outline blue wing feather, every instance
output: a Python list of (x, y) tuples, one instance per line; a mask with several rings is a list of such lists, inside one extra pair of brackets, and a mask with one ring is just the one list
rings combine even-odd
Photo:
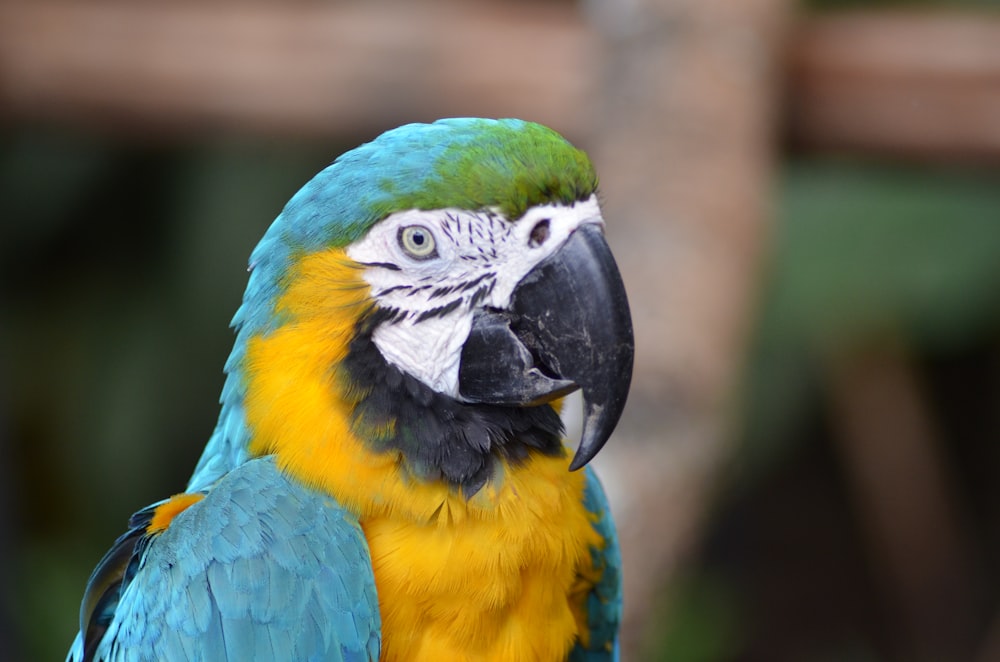
[[(377, 598), (367, 545), (357, 520), (328, 497), (285, 478), (269, 457), (248, 462), (223, 477), (202, 500), (176, 516), (166, 530), (151, 537), (142, 547), (132, 579), (122, 585), (113, 616), (97, 646), (95, 658), (116, 662), (122, 660), (326, 660), (365, 661), (379, 658), (380, 626)], [(83, 659), (83, 634), (77, 639), (68, 659), (74, 662)]]
[(621, 560), (616, 533), (607, 499), (595, 472), (588, 465), (585, 469), (587, 479), (584, 497), (586, 509), (596, 516), (595, 528), (604, 541), (604, 546), (591, 548), (592, 562), (600, 573), (600, 579), (587, 598), (587, 611), (589, 634), (589, 645), (585, 647), (578, 643), (568, 657), (573, 662), (605, 662), (619, 659), (618, 640), (618, 630), (621, 619), (622, 602), (621, 583)]

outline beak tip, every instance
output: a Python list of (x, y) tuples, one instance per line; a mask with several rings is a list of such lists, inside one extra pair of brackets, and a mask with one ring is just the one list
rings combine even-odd
[(612, 416), (613, 420), (609, 420), (607, 408), (591, 403), (585, 403), (585, 414), (581, 439), (574, 456), (569, 466), (569, 471), (576, 471), (584, 467), (596, 456), (606, 443), (617, 423), (619, 412)]
[(577, 471), (582, 468), (589, 463), (589, 459), (584, 459), (578, 450), (572, 461), (569, 466), (569, 471), (573, 472)]

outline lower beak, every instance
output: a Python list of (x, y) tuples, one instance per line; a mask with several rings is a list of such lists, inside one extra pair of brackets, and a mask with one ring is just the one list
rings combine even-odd
[(459, 395), (465, 402), (534, 407), (562, 397), (579, 388), (583, 391), (583, 436), (569, 469), (576, 470), (588, 463), (607, 442), (623, 411), (631, 379), (634, 351), (634, 342), (628, 302), (617, 266), (599, 226), (590, 223), (576, 229), (560, 249), (533, 268), (514, 290), (509, 310), (484, 310), (477, 313), (468, 339), (463, 348), (459, 377)]

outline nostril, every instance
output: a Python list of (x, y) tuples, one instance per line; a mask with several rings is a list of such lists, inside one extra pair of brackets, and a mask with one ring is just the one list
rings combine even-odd
[(542, 245), (550, 236), (550, 219), (543, 219), (536, 223), (532, 229), (529, 236), (529, 247), (537, 247)]

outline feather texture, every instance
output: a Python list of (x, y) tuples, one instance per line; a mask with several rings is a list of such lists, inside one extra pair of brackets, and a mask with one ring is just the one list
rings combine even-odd
[[(164, 531), (153, 534), (136, 554), (134, 575), (121, 588), (117, 607), (96, 650), (94, 660), (189, 660), (241, 662), (251, 660), (328, 660), (365, 661), (378, 659), (380, 647), (380, 618), (367, 545), (357, 521), (328, 497), (281, 475), (271, 457), (249, 461), (227, 475), (201, 500), (177, 515)], [(68, 659), (82, 660), (82, 634)]]

